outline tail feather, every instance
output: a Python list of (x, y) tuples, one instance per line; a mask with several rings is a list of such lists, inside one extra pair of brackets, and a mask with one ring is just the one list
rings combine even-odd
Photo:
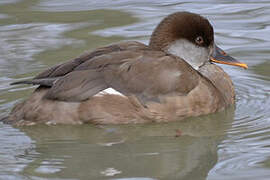
[(4, 123), (5, 124), (12, 124), (11, 120), (10, 122), (9, 120), (9, 116), (5, 116), (7, 117), (0, 118), (0, 122)]
[(55, 77), (53, 78), (36, 79), (26, 80), (14, 82), (9, 85), (12, 85), (25, 84), (40, 85), (49, 87), (53, 86), (54, 82), (60, 77)]

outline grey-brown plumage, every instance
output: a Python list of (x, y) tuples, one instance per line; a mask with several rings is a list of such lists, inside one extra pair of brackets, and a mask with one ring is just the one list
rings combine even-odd
[[(15, 107), (5, 121), (11, 123), (19, 125), (29, 125), (39, 123), (63, 123), (74, 124), (90, 122), (94, 123), (105, 124), (157, 122), (167, 122), (181, 119), (185, 117), (202, 115), (218, 111), (234, 103), (234, 90), (231, 80), (223, 70), (214, 64), (206, 63), (197, 70), (182, 58), (172, 54), (167, 51), (176, 40), (185, 39), (189, 42), (196, 44), (196, 39), (199, 35), (205, 42), (195, 45), (206, 49), (212, 47), (214, 43), (212, 26), (206, 19), (196, 14), (182, 12), (173, 14), (164, 19), (153, 33), (149, 46), (133, 41), (119, 43), (100, 48), (92, 52), (84, 54), (72, 60), (55, 66), (39, 74), (34, 79), (13, 83), (18, 84), (22, 83), (40, 85), (29, 98)], [(120, 92), (124, 96), (103, 93), (99, 93), (108, 88), (112, 88)]]

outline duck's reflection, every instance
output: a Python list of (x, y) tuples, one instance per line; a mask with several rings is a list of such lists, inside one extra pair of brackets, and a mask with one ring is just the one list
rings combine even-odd
[(217, 162), (217, 154), (218, 146), (226, 135), (226, 131), (231, 125), (234, 115), (234, 109), (232, 108), (223, 112), (217, 114), (196, 118), (174, 123), (169, 123), (134, 125), (108, 126), (94, 126), (90, 125), (74, 126), (43, 126), (23, 127), (22, 130), (36, 142), (36, 149), (37, 155), (33, 156), (33, 161), (22, 172), (24, 175), (48, 178), (79, 179), (111, 179), (140, 177), (156, 179), (205, 179), (208, 173)]

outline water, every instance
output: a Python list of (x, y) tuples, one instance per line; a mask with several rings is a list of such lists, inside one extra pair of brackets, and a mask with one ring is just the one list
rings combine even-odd
[(11, 82), (32, 77), (49, 66), (56, 64), (77, 56), (84, 51), (122, 40), (137, 40), (147, 43), (151, 32), (161, 18), (172, 12), (186, 10), (204, 15), (209, 19), (215, 28), (216, 40), (217, 44), (239, 60), (248, 64), (250, 69), (244, 70), (234, 67), (221, 65), (232, 78), (235, 85), (237, 96), (236, 109), (232, 108), (220, 113), (202, 117), (188, 119), (181, 122), (158, 124), (113, 126), (95, 126), (91, 125), (73, 126), (48, 126), (42, 125), (30, 127), (16, 128), (0, 123), (0, 180), (15, 179), (51, 180), (96, 179), (129, 180), (191, 179), (228, 180), (234, 179), (238, 180), (269, 179), (270, 175), (270, 55), (270, 1), (241, 0), (237, 1), (192, 0), (180, 1), (155, 1), (151, 2), (139, 0), (134, 1), (124, 0), (115, 1), (105, 0), (92, 1), (82, 0), (75, 1), (69, 0), (0, 0), (0, 116), (5, 116), (16, 103), (28, 97), (33, 90), (33, 87), (23, 85), (17, 86), (8, 86)]

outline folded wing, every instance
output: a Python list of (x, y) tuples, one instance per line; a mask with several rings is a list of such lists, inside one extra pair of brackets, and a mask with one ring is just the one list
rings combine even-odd
[(128, 96), (133, 95), (143, 102), (148, 101), (159, 101), (159, 97), (172, 94), (173, 95), (177, 94), (182, 95), (189, 93), (197, 85), (199, 74), (189, 66), (186, 62), (179, 58), (168, 55), (162, 52), (149, 50), (146, 46), (134, 43), (131, 49), (131, 44), (127, 45), (123, 43), (113, 48), (104, 49), (95, 55), (85, 55), (71, 61), (53, 67), (40, 74), (32, 80), (19, 82), (17, 83), (37, 84), (49, 87), (49, 89), (45, 97), (51, 99), (55, 99), (65, 101), (82, 101), (88, 99), (103, 90), (110, 87)]

